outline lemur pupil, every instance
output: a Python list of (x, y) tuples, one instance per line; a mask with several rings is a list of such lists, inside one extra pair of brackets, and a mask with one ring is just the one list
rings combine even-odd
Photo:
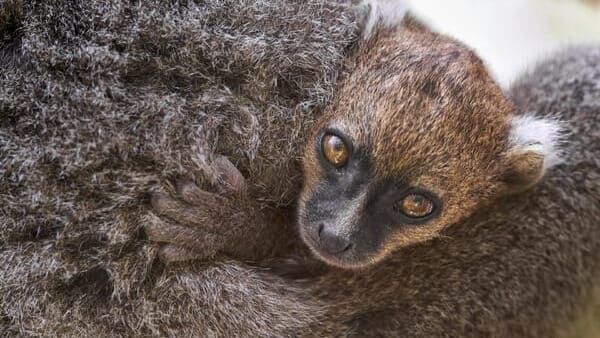
[(344, 141), (338, 136), (331, 134), (327, 134), (323, 137), (322, 144), (322, 150), (324, 155), (328, 162), (337, 167), (345, 165), (348, 160), (349, 156), (348, 148)]

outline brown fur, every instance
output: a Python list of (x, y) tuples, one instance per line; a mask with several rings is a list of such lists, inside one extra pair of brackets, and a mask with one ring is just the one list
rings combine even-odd
[[(502, 201), (443, 231), (441, 237), (390, 253), (387, 260), (364, 271), (348, 272), (330, 268), (313, 259), (296, 237), (277, 239), (292, 245), (287, 251), (259, 254), (271, 259), (259, 265), (217, 258), (217, 262), (164, 265), (156, 259), (158, 245), (146, 240), (140, 229), (151, 203), (144, 195), (174, 175), (211, 181), (223, 167), (211, 165), (214, 152), (226, 153), (248, 178), (249, 193), (263, 208), (248, 215), (236, 214), (232, 226), (244, 229), (245, 224), (297, 197), (300, 172), (294, 160), (320, 105), (328, 100), (343, 52), (354, 39), (353, 21), (346, 8), (309, 1), (264, 0), (247, 3), (236, 1), (50, 1), (0, 1), (0, 6), (24, 6), (8, 16), (18, 19), (17, 30), (9, 29), (10, 43), (0, 46), (0, 83), (0, 277), (0, 336), (164, 336), (237, 337), (360, 336), (546, 336), (583, 298), (598, 270), (598, 144), (597, 49), (576, 50), (540, 67), (539, 74), (524, 79), (520, 89), (530, 94), (514, 99), (524, 111), (534, 111), (543, 116), (559, 111), (577, 133), (571, 137), (565, 164), (552, 170), (535, 189), (513, 200)], [(275, 216), (275, 225), (292, 226), (288, 209)], [(240, 206), (234, 195), (224, 203), (210, 206), (227, 211)], [(179, 189), (183, 201), (197, 202), (187, 189)], [(226, 235), (229, 218), (217, 220)], [(196, 204), (190, 209), (202, 213), (205, 209)], [(199, 225), (178, 223), (189, 229)], [(221, 181), (235, 182), (226, 174)], [(245, 245), (257, 239), (252, 234)], [(227, 237), (215, 236), (222, 243)]]
[[(371, 260), (379, 260), (395, 248), (435, 237), (443, 228), (467, 215), (483, 200), (496, 195), (500, 184), (497, 179), (505, 169), (503, 159), (508, 147), (508, 122), (514, 109), (488, 74), (478, 57), (462, 45), (450, 39), (433, 33), (408, 19), (406, 23), (391, 29), (379, 31), (359, 53), (351, 75), (342, 83), (334, 99), (315, 129), (318, 133), (327, 125), (334, 125), (348, 132), (355, 147), (362, 147), (370, 151), (374, 166), (373, 184), (388, 178), (403, 181), (411, 185), (427, 187), (444, 199), (444, 215), (433, 223), (390, 236), (382, 250), (373, 256)], [(304, 158), (306, 177), (300, 205), (302, 210), (304, 202), (321, 179), (314, 148), (310, 142)]]
[[(332, 104), (314, 130), (319, 131), (332, 120), (351, 134), (355, 143), (365, 146), (375, 155), (376, 177), (402, 172), (420, 184), (437, 187), (450, 207), (435, 224), (396, 234), (371, 262), (384, 261), (356, 271), (346, 271), (325, 267), (309, 258), (288, 260), (286, 264), (268, 261), (273, 276), (283, 275), (292, 290), (302, 289), (307, 297), (302, 305), (322, 303), (323, 316), (296, 335), (324, 336), (517, 337), (549, 337), (568, 321), (599, 277), (600, 242), (599, 157), (597, 125), (600, 109), (598, 98), (599, 50), (595, 48), (574, 50), (539, 67), (535, 74), (525, 78), (511, 91), (516, 108), (492, 81), (477, 57), (458, 43), (431, 33), (409, 20), (399, 31), (380, 31), (359, 53), (350, 76), (343, 81)], [(551, 170), (539, 185), (519, 195), (500, 196), (537, 182), (541, 176), (540, 153), (514, 152), (509, 140), (510, 118), (526, 112), (545, 118), (557, 113), (568, 122), (567, 129), (574, 131), (566, 148), (565, 163)], [(305, 187), (300, 204), (301, 217), (308, 193), (323, 179), (321, 167), (315, 161), (314, 137), (309, 137), (305, 161)], [(400, 84), (385, 86), (388, 78), (396, 75)], [(181, 205), (169, 209), (169, 215), (175, 217)], [(206, 212), (201, 206), (195, 210), (200, 215)], [(573, 68), (565, 73), (557, 66)]]
[[(334, 99), (313, 129), (312, 136), (308, 138), (304, 159), (304, 187), (299, 204), (300, 226), (302, 236), (312, 249), (310, 232), (315, 232), (306, 204), (314, 192), (329, 188), (324, 181), (325, 170), (321, 166), (315, 145), (323, 130), (332, 126), (339, 130), (344, 130), (356, 148), (367, 154), (372, 164), (367, 190), (372, 190), (385, 181), (402, 182), (410, 186), (425, 187), (440, 197), (444, 206), (440, 217), (424, 225), (391, 231), (373, 252), (363, 253), (357, 248), (351, 255), (365, 257), (347, 259), (339, 261), (320, 256), (332, 264), (347, 267), (358, 267), (377, 262), (398, 248), (436, 237), (441, 230), (471, 214), (476, 208), (503, 194), (527, 187), (536, 182), (543, 173), (543, 156), (534, 152), (513, 150), (510, 144), (510, 124), (516, 110), (489, 75), (480, 59), (471, 51), (456, 41), (433, 33), (409, 16), (402, 24), (378, 30), (360, 46), (356, 57), (350, 61), (351, 74), (341, 84)], [(235, 208), (208, 206), (206, 214), (198, 213), (190, 215), (200, 224), (209, 224), (212, 220), (227, 219), (224, 215), (235, 215), (230, 224), (221, 230), (238, 235), (223, 236), (224, 240), (207, 242), (209, 246), (233, 244), (232, 248), (239, 248), (238, 243), (250, 243), (246, 248), (253, 246), (251, 236), (267, 237), (271, 235), (257, 229), (256, 224), (269, 224), (269, 216), (265, 219), (242, 226), (243, 221), (232, 221), (240, 215), (253, 215), (251, 199), (238, 198), (235, 205), (251, 205), (244, 212)], [(177, 204), (158, 206), (158, 212), (177, 215)], [(359, 224), (363, 206), (358, 206), (351, 221)], [(188, 235), (199, 240), (193, 247), (201, 248), (204, 236), (197, 230), (198, 236)], [(342, 209), (346, 208), (343, 201), (333, 201)], [(181, 215), (190, 214), (182, 207)], [(263, 210), (262, 214), (274, 213)]]
[[(525, 193), (507, 197), (479, 210), (475, 214), (445, 230), (438, 238), (398, 250), (384, 261), (369, 268), (350, 272), (322, 267), (316, 262), (294, 259), (295, 265), (277, 263), (271, 266), (272, 275), (261, 277), (270, 280), (285, 268), (285, 279), (291, 291), (300, 288), (307, 298), (300, 304), (304, 306), (322, 302), (323, 316), (318, 318), (319, 326), (309, 322), (305, 331), (294, 331), (297, 335), (320, 336), (490, 337), (550, 337), (569, 323), (581, 304), (585, 304), (600, 276), (600, 235), (598, 135), (594, 126), (598, 125), (598, 60), (600, 49), (575, 49), (542, 65), (533, 74), (523, 78), (511, 92), (520, 109), (545, 117), (558, 111), (572, 132), (566, 151), (565, 163), (550, 171), (540, 184)], [(256, 295), (253, 302), (268, 296)], [(221, 311), (232, 311), (226, 305)], [(571, 79), (578, 78), (574, 86)], [(278, 297), (287, 297), (285, 292)]]

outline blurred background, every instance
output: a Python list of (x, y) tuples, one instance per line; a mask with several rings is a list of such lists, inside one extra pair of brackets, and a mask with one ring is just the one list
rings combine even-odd
[(452, 36), (466, 43), (477, 51), (503, 86), (507, 85), (521, 72), (534, 64), (541, 58), (562, 46), (584, 42), (600, 42), (600, 0), (408, 0), (417, 15), (438, 31)]

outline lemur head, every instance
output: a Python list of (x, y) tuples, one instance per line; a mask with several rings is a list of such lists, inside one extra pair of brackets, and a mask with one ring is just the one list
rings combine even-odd
[(555, 145), (559, 127), (555, 121), (519, 115), (489, 74), (481, 60), (470, 50), (455, 40), (434, 33), (411, 17), (403, 16), (396, 25), (382, 20), (371, 27), (366, 27), (368, 33), (352, 65), (352, 72), (340, 84), (335, 97), (316, 126), (313, 135), (309, 137), (304, 156), (305, 181), (299, 204), (299, 224), (302, 237), (316, 255), (330, 264), (346, 268), (364, 267), (379, 261), (395, 249), (434, 238), (445, 228), (470, 215), (478, 208), (501, 195), (521, 190), (537, 182), (547, 168), (557, 161)]

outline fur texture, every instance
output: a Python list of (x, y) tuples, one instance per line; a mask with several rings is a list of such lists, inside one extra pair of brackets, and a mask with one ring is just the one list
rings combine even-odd
[(384, 27), (392, 27), (398, 24), (408, 12), (408, 6), (404, 1), (392, 0), (367, 0), (359, 2), (364, 8), (365, 17), (361, 20), (361, 35), (362, 39), (367, 40), (372, 37), (373, 33)]
[[(408, 81), (393, 96), (380, 89), (383, 83), (375, 72), (373, 80), (370, 66), (377, 67), (379, 59), (360, 54), (365, 59), (342, 84), (324, 120), (343, 121), (340, 128), (359, 130), (350, 135), (390, 156), (374, 156), (376, 166), (384, 165), (392, 157), (391, 165), (427, 154), (426, 147), (432, 143), (438, 146), (433, 148), (451, 151), (463, 147), (469, 150), (454, 155), (475, 169), (444, 175), (457, 189), (480, 178), (493, 182), (499, 177), (493, 174), (494, 169), (506, 172), (503, 161), (507, 155), (510, 159), (509, 173), (519, 173), (522, 179), (506, 183), (512, 187), (516, 184), (521, 187), (539, 180), (546, 169), (546, 177), (533, 189), (512, 194), (486, 204), (479, 204), (470, 217), (460, 210), (463, 218), (429, 240), (401, 246), (387, 253), (387, 258), (369, 268), (351, 272), (320, 266), (305, 259), (295, 269), (288, 266), (289, 288), (300, 287), (326, 305), (322, 324), (307, 331), (313, 336), (551, 337), (568, 324), (582, 304), (585, 304), (598, 280), (600, 255), (599, 147), (595, 128), (598, 124), (598, 48), (582, 48), (558, 56), (539, 67), (534, 74), (526, 77), (511, 91), (515, 105), (510, 103), (487, 76), (477, 57), (456, 43), (434, 35), (424, 39), (424, 44), (414, 44), (397, 57), (400, 58), (416, 53), (414, 63), (447, 65), (436, 58), (455, 55), (447, 70), (439, 77), (401, 62), (386, 65), (400, 74), (409, 71), (414, 82)], [(440, 126), (430, 118), (408, 115), (408, 120), (415, 124), (415, 131), (389, 127), (403, 117), (392, 108), (375, 116), (391, 119), (374, 132), (362, 131), (365, 126), (364, 115), (369, 116), (369, 98), (379, 98), (384, 102), (410, 103), (414, 90), (422, 89), (419, 81), (421, 75), (433, 82), (426, 89), (439, 87), (443, 98), (445, 85), (455, 90), (441, 107), (451, 111), (437, 118), (449, 124)], [(573, 131), (564, 147), (564, 162), (554, 167), (544, 166), (543, 159), (553, 158), (555, 119), (565, 120), (565, 129)], [(179, 216), (190, 208), (201, 215), (209, 208), (202, 204), (203, 197), (194, 200), (190, 206), (172, 199), (173, 207), (165, 215), (179, 220), (186, 229), (207, 225), (190, 223)], [(324, 179), (319, 166), (311, 162), (314, 139), (308, 139), (308, 164), (304, 169), (309, 186)], [(423, 36), (404, 35), (405, 41), (373, 47), (383, 60), (388, 55), (377, 48), (390, 48), (391, 52)], [(390, 143), (397, 143), (399, 147), (422, 141), (423, 147), (412, 147), (406, 158), (398, 157)], [(440, 137), (451, 143), (435, 144), (432, 133), (455, 137)], [(416, 114), (435, 113), (434, 109), (408, 110)], [(395, 173), (388, 162), (378, 173)], [(487, 152), (496, 137), (498, 153)], [(477, 169), (481, 162), (492, 172), (490, 179), (484, 169)], [(532, 130), (528, 126), (550, 126), (549, 130)], [(321, 205), (305, 207), (305, 210), (316, 211)], [(313, 130), (316, 134), (323, 126), (318, 122)], [(378, 134), (388, 132), (389, 138), (378, 138)], [(493, 156), (497, 161), (485, 162), (486, 156)], [(274, 274), (281, 266), (270, 265)], [(182, 237), (171, 244), (186, 243)], [(514, 161), (525, 153), (525, 161)], [(356, 79), (366, 79), (369, 87)], [(295, 283), (290, 276), (301, 276)], [(306, 297), (312, 306), (316, 300)], [(491, 118), (497, 125), (487, 123)]]
[[(277, 300), (265, 281), (234, 264), (207, 269), (196, 267), (207, 279), (188, 272), (165, 271), (141, 231), (149, 205), (147, 193), (172, 177), (189, 175), (199, 183), (216, 180), (207, 171), (215, 153), (227, 155), (243, 171), (260, 206), (290, 204), (299, 186), (298, 154), (304, 133), (331, 95), (345, 52), (358, 37), (354, 15), (346, 5), (329, 2), (269, 0), (261, 1), (38, 1), (0, 0), (0, 336), (125, 336), (151, 334), (187, 336), (201, 332), (208, 336), (244, 329), (259, 335), (279, 335), (320, 312), (292, 298)], [(255, 313), (278, 303), (287, 304), (275, 317), (236, 319), (237, 315)], [(240, 314), (232, 313), (229, 323), (217, 320), (222, 314), (211, 312), (210, 302), (225, 303)], [(264, 302), (245, 302), (255, 294), (273, 295)], [(288, 177), (288, 183), (280, 185), (280, 177)]]
[[(556, 129), (555, 122), (531, 117), (517, 133), (523, 139), (511, 145), (515, 118), (515, 108), (494, 81), (477, 55), (458, 41), (433, 32), (410, 15), (395, 26), (382, 25), (359, 50), (351, 74), (344, 79), (333, 100), (313, 130), (313, 139), (307, 143), (303, 162), (306, 175), (299, 205), (299, 224), (303, 238), (313, 251), (331, 264), (343, 267), (361, 267), (381, 260), (396, 249), (436, 237), (445, 228), (462, 220), (486, 203), (493, 203), (496, 198), (534, 184), (543, 173), (543, 161), (554, 156), (551, 144), (560, 141), (559, 133), (522, 133), (523, 129), (540, 124)], [(352, 148), (349, 162), (343, 167), (334, 167), (322, 159), (319, 143), (325, 133), (341, 135)], [(415, 193), (437, 205), (430, 217), (412, 218), (400, 211), (399, 204), (407, 195)], [(338, 251), (332, 243), (345, 243), (348, 249)]]
[[(229, 261), (205, 265), (163, 265), (156, 261), (154, 246), (147, 245), (140, 230), (149, 203), (144, 193), (171, 177), (210, 171), (213, 153), (227, 154), (245, 173), (253, 191), (264, 196), (261, 203), (286, 205), (297, 191), (297, 184), (280, 182), (281, 173), (300, 174), (294, 160), (305, 131), (314, 118), (312, 107), (328, 100), (344, 50), (357, 36), (351, 14), (338, 6), (322, 8), (321, 3), (256, 2), (255, 11), (237, 2), (214, 1), (174, 5), (127, 2), (38, 2), (3, 1), (2, 6), (15, 6), (19, 24), (5, 31), (0, 66), (0, 227), (0, 334), (14, 336), (119, 336), (150, 335), (247, 337), (252, 336), (511, 336), (547, 336), (572, 313), (598, 275), (600, 256), (598, 143), (599, 101), (598, 48), (574, 50), (543, 64), (510, 91), (521, 109), (542, 116), (559, 115), (575, 133), (570, 136), (564, 163), (550, 170), (543, 182), (531, 192), (512, 198), (447, 230), (443, 237), (403, 249), (372, 269), (351, 273), (327, 268), (309, 259), (288, 259), (263, 269)], [(282, 129), (297, 131), (282, 136), (276, 133)]]
[[(298, 336), (415, 337), (551, 337), (568, 331), (572, 321), (581, 309), (588, 309), (596, 286), (600, 281), (600, 141), (596, 127), (600, 121), (600, 70), (599, 66), (600, 47), (577, 48), (556, 56), (523, 77), (509, 92), (521, 116), (533, 116), (542, 121), (550, 118), (562, 120), (570, 133), (564, 146), (563, 162), (549, 169), (542, 181), (530, 190), (505, 197), (477, 210), (474, 214), (446, 229), (436, 238), (397, 250), (380, 263), (358, 271), (345, 271), (324, 266), (309, 257), (270, 264), (269, 273), (258, 278), (276, 286), (274, 276), (281, 275), (288, 289), (277, 298), (277, 303), (304, 294), (302, 305), (320, 309), (319, 317), (306, 322), (307, 329), (293, 332)], [(265, 308), (258, 319), (279, 314), (280, 307)], [(221, 309), (225, 319), (232, 310), (225, 301)], [(251, 303), (262, 301), (271, 296), (256, 294)], [(228, 271), (223, 266), (222, 275)]]

